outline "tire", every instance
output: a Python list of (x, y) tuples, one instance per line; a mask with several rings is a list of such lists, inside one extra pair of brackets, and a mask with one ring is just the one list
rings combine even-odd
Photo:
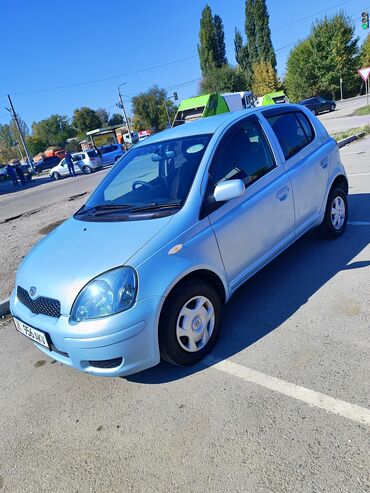
[[(179, 284), (169, 295), (163, 306), (159, 324), (159, 345), (162, 358), (173, 364), (181, 366), (189, 366), (197, 363), (213, 348), (221, 329), (222, 302), (216, 290), (209, 284), (201, 280), (191, 279)], [(213, 309), (213, 315), (207, 322), (205, 317), (211, 314)], [(187, 331), (192, 337), (186, 336)], [(189, 311), (189, 316), (183, 313)], [(199, 299), (198, 310), (197, 304)]]
[(86, 166), (83, 166), (82, 170), (84, 174), (90, 174), (92, 173), (92, 169), (88, 166), (84, 165)]
[(328, 111), (333, 112), (335, 110), (335, 106), (333, 103), (330, 107), (330, 110)]
[[(348, 205), (347, 196), (344, 190), (337, 186), (336, 188), (332, 189), (329, 195), (326, 207), (324, 219), (320, 227), (321, 232), (324, 238), (329, 239), (335, 239), (342, 235), (346, 228), (348, 217)], [(336, 215), (332, 212), (336, 210)]]
[(53, 172), (52, 174), (52, 178), (56, 181), (60, 179), (61, 177), (61, 175), (57, 172)]
[(317, 110), (313, 108), (312, 110), (311, 110), (314, 115), (316, 116), (317, 114)]

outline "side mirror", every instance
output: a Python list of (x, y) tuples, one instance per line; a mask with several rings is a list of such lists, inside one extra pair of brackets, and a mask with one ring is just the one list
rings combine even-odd
[(242, 180), (238, 179), (234, 179), (232, 180), (225, 181), (216, 185), (214, 192), (214, 200), (217, 202), (221, 202), (228, 201), (232, 199), (240, 197), (244, 194), (245, 190), (245, 186)]

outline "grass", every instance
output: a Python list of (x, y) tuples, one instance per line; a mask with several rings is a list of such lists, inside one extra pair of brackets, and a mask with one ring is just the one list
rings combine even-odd
[(339, 141), (353, 135), (355, 135), (363, 131), (365, 135), (366, 135), (370, 134), (370, 125), (364, 125), (366, 126), (349, 129), (339, 132), (332, 133), (331, 136), (337, 141)]
[(370, 106), (364, 106), (355, 110), (352, 114), (352, 116), (360, 116), (369, 115), (370, 113)]

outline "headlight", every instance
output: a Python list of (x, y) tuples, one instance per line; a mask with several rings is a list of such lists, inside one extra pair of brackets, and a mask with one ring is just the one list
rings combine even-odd
[(134, 304), (137, 290), (137, 280), (135, 270), (130, 267), (121, 267), (106, 272), (98, 276), (89, 282), (81, 291), (77, 297), (72, 307), (71, 318), (75, 321), (79, 322), (85, 319), (93, 319), (112, 315), (128, 309)]

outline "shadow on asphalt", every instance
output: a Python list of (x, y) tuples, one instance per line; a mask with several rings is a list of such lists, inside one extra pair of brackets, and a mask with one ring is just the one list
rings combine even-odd
[(0, 182), (0, 195), (15, 194), (21, 193), (24, 190), (35, 188), (48, 182), (54, 181), (48, 176), (37, 177), (31, 180), (31, 182), (24, 185), (19, 184), (16, 188), (11, 181), (6, 181)]
[[(309, 232), (252, 278), (235, 293), (225, 307), (222, 329), (219, 339), (211, 353), (217, 359), (226, 359), (248, 348), (284, 323), (322, 287), (339, 272), (345, 270), (362, 268), (370, 265), (370, 260), (351, 262), (370, 242), (370, 227), (348, 226), (346, 232), (337, 240), (322, 240), (316, 230)], [(177, 380), (201, 371), (205, 368), (204, 364), (183, 368), (161, 362), (158, 366), (124, 378), (130, 381), (146, 384), (158, 384)], [(350, 209), (356, 207), (367, 211), (367, 218), (362, 219), (370, 222), (370, 194), (357, 194), (349, 197)]]

